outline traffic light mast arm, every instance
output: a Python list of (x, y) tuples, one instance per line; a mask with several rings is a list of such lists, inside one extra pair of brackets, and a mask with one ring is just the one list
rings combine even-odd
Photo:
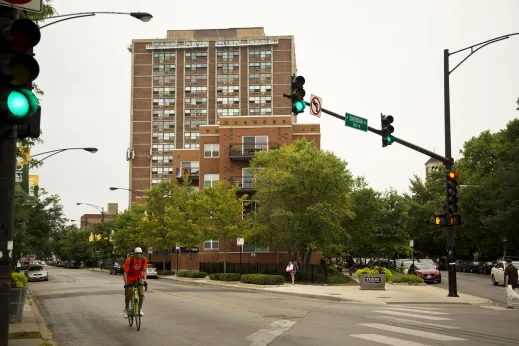
[[(453, 164), (452, 159), (448, 159), (443, 156), (411, 143), (399, 138), (393, 136), (395, 142), (399, 143), (411, 149), (419, 152), (432, 158), (439, 160), (445, 164), (449, 163)], [(344, 121), (345, 117), (341, 115), (323, 108), (321, 108), (321, 112), (322, 112)], [(374, 128), (368, 126), (368, 131), (376, 134), (382, 136), (381, 131)], [(310, 103), (305, 101), (308, 106), (310, 106)], [(283, 96), (288, 97), (285, 93)]]

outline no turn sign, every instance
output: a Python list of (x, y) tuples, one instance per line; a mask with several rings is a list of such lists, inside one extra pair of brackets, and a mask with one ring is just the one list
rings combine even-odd
[(310, 111), (312, 115), (319, 117), (321, 116), (322, 99), (320, 97), (313, 95), (311, 95), (310, 104)]

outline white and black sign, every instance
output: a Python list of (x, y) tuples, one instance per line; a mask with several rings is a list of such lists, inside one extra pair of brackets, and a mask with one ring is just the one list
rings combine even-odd
[(381, 277), (379, 276), (366, 276), (365, 278), (365, 282), (368, 283), (372, 283), (377, 284), (381, 283)]

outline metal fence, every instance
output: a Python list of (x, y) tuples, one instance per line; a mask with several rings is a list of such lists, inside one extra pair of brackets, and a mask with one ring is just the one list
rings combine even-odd
[[(230, 273), (253, 274), (260, 274), (281, 275), (290, 280), (290, 274), (286, 272), (286, 265), (283, 265), (275, 263), (239, 263), (227, 262), (226, 272)], [(327, 282), (328, 278), (327, 264), (298, 264), (299, 270), (296, 274), (296, 281), (319, 282)], [(200, 262), (199, 270), (209, 274), (220, 273), (224, 272), (224, 262)]]

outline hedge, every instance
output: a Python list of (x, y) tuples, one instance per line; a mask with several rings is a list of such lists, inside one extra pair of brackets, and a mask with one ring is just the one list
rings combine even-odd
[(240, 281), (241, 279), (241, 274), (237, 273), (217, 273), (215, 274), (210, 274), (209, 276), (210, 280), (230, 281)]
[(159, 270), (158, 273), (158, 275), (174, 275), (175, 273), (175, 271), (171, 270)]
[(390, 282), (392, 279), (392, 273), (389, 269), (381, 267), (375, 266), (377, 267), (371, 268), (367, 267), (360, 269), (357, 270), (355, 274), (358, 277), (360, 277), (360, 274), (368, 274), (372, 275), (379, 274), (386, 274), (386, 282)]
[(396, 283), (409, 283), (413, 284), (420, 283), (424, 283), (423, 279), (415, 275), (405, 274), (401, 274), (399, 275), (395, 275), (395, 276), (391, 282)]
[(15, 287), (19, 288), (26, 287), (28, 283), (28, 279), (27, 278), (24, 274), (15, 272), (12, 272), (11, 275), (11, 287)]
[(352, 278), (341, 273), (337, 274), (329, 274), (328, 277), (327, 283), (334, 284), (342, 283), (346, 283), (355, 282)]
[(185, 271), (181, 272), (178, 272), (177, 275), (179, 277), (198, 278), (204, 278), (208, 275), (207, 274), (206, 272), (196, 272)]
[(262, 285), (283, 285), (285, 281), (284, 277), (280, 275), (253, 274), (246, 274), (241, 276), (241, 281), (242, 283), (246, 283)]

